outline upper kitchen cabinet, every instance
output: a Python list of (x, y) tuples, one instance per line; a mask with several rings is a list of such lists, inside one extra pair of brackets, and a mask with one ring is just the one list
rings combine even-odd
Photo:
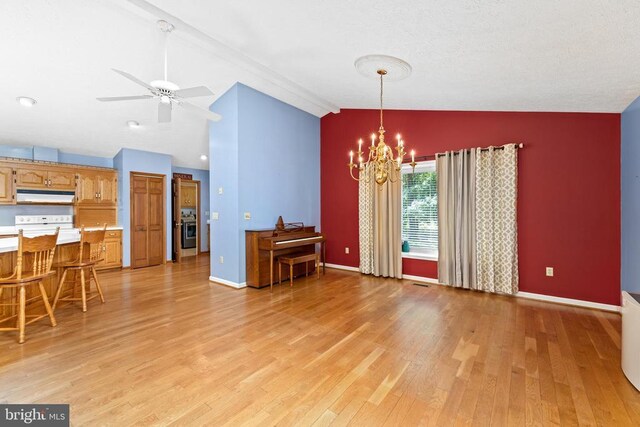
[(78, 174), (77, 204), (90, 204), (113, 205), (117, 204), (117, 175), (116, 171), (104, 170), (81, 170)]
[(0, 166), (0, 204), (16, 204), (14, 182), (15, 178), (13, 172), (13, 168), (8, 167)]
[(21, 188), (47, 189), (58, 190), (75, 191), (75, 174), (72, 170), (68, 170), (44, 166), (35, 166), (31, 167), (19, 167), (16, 171), (16, 187)]

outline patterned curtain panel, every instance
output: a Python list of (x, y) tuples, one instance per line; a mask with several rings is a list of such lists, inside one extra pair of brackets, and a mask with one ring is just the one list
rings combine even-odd
[(359, 242), (360, 264), (360, 272), (366, 274), (373, 274), (373, 223), (374, 219), (373, 210), (373, 200), (375, 183), (372, 171), (371, 165), (366, 165), (364, 171), (361, 171), (359, 185)]
[(372, 274), (376, 276), (402, 278), (401, 235), (401, 180), (394, 183), (388, 181), (381, 186), (375, 183), (372, 165), (368, 165), (360, 176), (362, 178), (359, 183), (359, 237), (360, 259), (360, 271), (365, 274)]
[(483, 151), (476, 149), (477, 160), (476, 171), (476, 217), (477, 279), (478, 288), (486, 291), (513, 294), (517, 293), (519, 280), (518, 271), (517, 232), (517, 152), (515, 144), (508, 144), (501, 150), (496, 150), (492, 147)]
[(476, 150), (461, 150), (457, 153), (449, 152), (437, 157), (436, 165), (438, 188), (438, 217), (439, 243), (438, 278), (440, 283), (452, 286), (470, 289), (477, 289), (476, 274), (476, 165)]

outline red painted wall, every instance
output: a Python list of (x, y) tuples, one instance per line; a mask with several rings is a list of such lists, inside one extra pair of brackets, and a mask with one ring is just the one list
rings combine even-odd
[[(520, 286), (521, 291), (616, 305), (620, 303), (620, 114), (413, 111), (385, 111), (385, 127), (391, 136), (400, 131), (408, 148), (416, 150), (417, 156), (464, 148), (522, 142), (526, 147), (519, 152), (518, 227)], [(349, 150), (357, 150), (356, 140), (361, 137), (365, 139), (378, 128), (378, 112), (374, 110), (343, 110), (338, 114), (325, 116), (321, 122), (321, 206), (322, 230), (327, 236), (327, 262), (355, 267), (359, 265), (358, 240), (358, 184), (350, 178), (347, 167)], [(405, 259), (403, 263), (404, 274), (437, 278), (437, 262)], [(545, 277), (545, 266), (554, 266), (554, 277)], [(350, 247), (350, 254), (345, 254), (345, 247)]]

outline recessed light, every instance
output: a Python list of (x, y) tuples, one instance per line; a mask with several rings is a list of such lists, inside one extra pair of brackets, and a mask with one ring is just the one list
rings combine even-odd
[(133, 120), (129, 120), (128, 122), (127, 120), (127, 125), (131, 128), (138, 128), (140, 126), (139, 122)]
[(200, 157), (200, 158), (202, 161), (206, 161), (208, 159), (207, 155), (203, 154)]
[(36, 104), (36, 100), (32, 98), (28, 97), (17, 97), (16, 100), (18, 103), (24, 107), (31, 107)]

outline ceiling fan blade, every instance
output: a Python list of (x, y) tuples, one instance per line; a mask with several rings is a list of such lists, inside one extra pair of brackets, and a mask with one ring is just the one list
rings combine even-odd
[(149, 95), (141, 95), (137, 96), (131, 96), (111, 97), (107, 97), (95, 98), (99, 101), (103, 102), (120, 101), (136, 100), (153, 98), (153, 96)]
[(161, 123), (166, 123), (171, 122), (171, 116), (172, 108), (171, 103), (164, 103), (160, 102), (158, 106), (158, 122)]
[(205, 96), (213, 96), (214, 94), (207, 87), (203, 86), (198, 86), (196, 87), (187, 88), (183, 89), (180, 89), (174, 92), (174, 94), (182, 98), (187, 98)]
[(208, 120), (216, 122), (222, 119), (222, 116), (218, 114), (202, 108), (196, 106), (192, 104), (185, 101), (179, 101), (179, 105), (188, 110), (201, 115), (208, 119)]
[(120, 70), (115, 69), (111, 69), (115, 72), (132, 81), (139, 85), (140, 85), (146, 88), (151, 91), (152, 91), (156, 90), (151, 86), (143, 81), (135, 77), (130, 74)]

